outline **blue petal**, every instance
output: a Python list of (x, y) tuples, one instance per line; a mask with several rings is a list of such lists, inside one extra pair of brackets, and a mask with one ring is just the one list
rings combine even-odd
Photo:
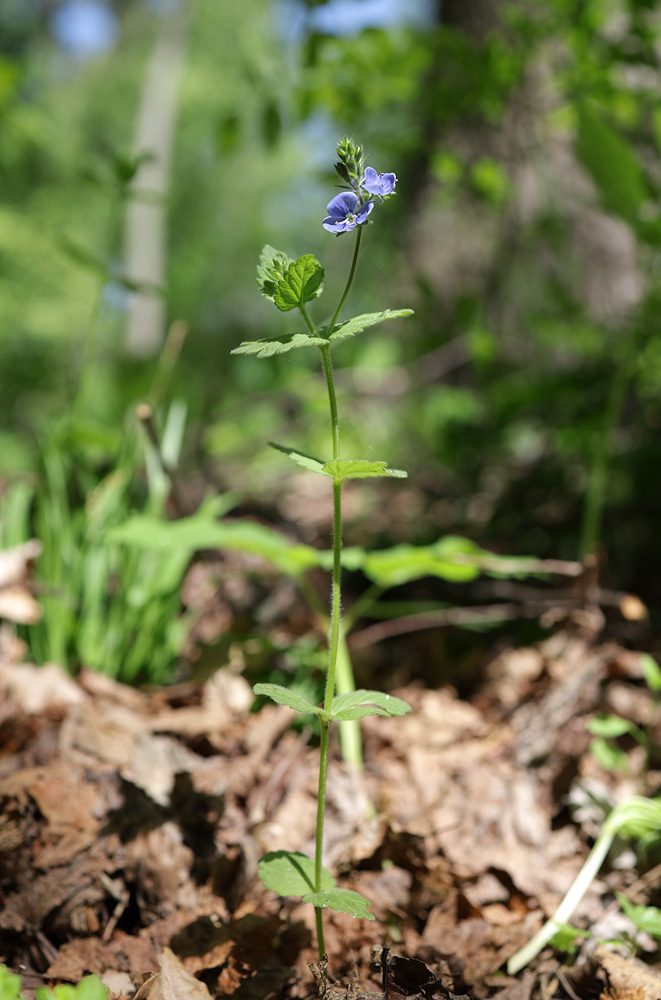
[(396, 175), (392, 173), (377, 174), (376, 169), (367, 166), (363, 180), (363, 187), (371, 194), (382, 196), (386, 196), (392, 193), (395, 187), (397, 180)]
[(350, 231), (356, 227), (356, 221), (350, 222), (343, 218), (338, 219), (337, 217), (327, 217), (322, 223), (323, 228), (332, 233), (340, 233)]
[(342, 192), (334, 197), (327, 205), (327, 211), (329, 215), (338, 218), (343, 218), (347, 215), (355, 211), (358, 201), (357, 195), (352, 192)]
[(366, 221), (368, 216), (374, 207), (374, 201), (368, 201), (360, 207), (360, 209), (355, 213), (356, 223), (361, 224)]

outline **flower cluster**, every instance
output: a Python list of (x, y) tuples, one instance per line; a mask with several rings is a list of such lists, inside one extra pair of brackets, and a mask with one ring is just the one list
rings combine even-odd
[(372, 166), (364, 167), (363, 147), (356, 145), (349, 137), (338, 142), (337, 151), (339, 159), (334, 169), (350, 189), (335, 196), (327, 205), (328, 217), (321, 223), (327, 231), (337, 234), (350, 231), (365, 222), (374, 207), (374, 197), (381, 201), (391, 195), (394, 191), (397, 180), (395, 173), (378, 173)]

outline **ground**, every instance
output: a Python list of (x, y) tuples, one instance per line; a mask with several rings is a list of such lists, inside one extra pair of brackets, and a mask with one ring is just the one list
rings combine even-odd
[[(22, 973), (26, 997), (42, 982), (77, 982), (84, 974), (99, 972), (115, 997), (224, 997), (246, 1000), (315, 997), (319, 991), (308, 964), (317, 961), (313, 910), (296, 899), (284, 900), (263, 888), (257, 876), (258, 857), (271, 850), (313, 851), (318, 752), (313, 729), (294, 730), (289, 708), (268, 705), (254, 714), (250, 686), (235, 667), (220, 669), (204, 683), (141, 691), (84, 670), (74, 681), (58, 669), (5, 663), (0, 674), (0, 961)], [(635, 929), (616, 903), (616, 890), (636, 904), (661, 905), (659, 854), (638, 855), (629, 844), (617, 844), (572, 919), (591, 932), (570, 955), (547, 949), (515, 977), (507, 976), (506, 962), (552, 914), (585, 860), (607, 811), (629, 794), (659, 794), (661, 775), (630, 736), (618, 739), (628, 758), (628, 772), (606, 772), (591, 753), (587, 721), (599, 714), (616, 714), (645, 728), (654, 710), (637, 653), (563, 629), (536, 647), (504, 650), (489, 663), (483, 682), (466, 701), (451, 688), (432, 689), (420, 683), (392, 692), (410, 703), (413, 711), (398, 719), (370, 718), (362, 723), (365, 765), (362, 775), (342, 761), (336, 738), (330, 768), (325, 860), (343, 887), (358, 890), (373, 903), (374, 922), (325, 913), (329, 996), (382, 995), (382, 947), (389, 947), (388, 997), (462, 997), (534, 1000), (567, 997), (583, 1000), (657, 1000), (661, 995), (661, 963), (656, 941)], [(639, 958), (620, 942), (635, 936)], [(658, 746), (660, 718), (651, 743)]]

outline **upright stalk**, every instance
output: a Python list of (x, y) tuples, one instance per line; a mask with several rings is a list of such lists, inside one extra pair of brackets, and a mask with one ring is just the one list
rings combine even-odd
[[(333, 561), (331, 595), (331, 612), (329, 636), (329, 657), (324, 702), (324, 710), (331, 711), (335, 687), (335, 680), (340, 640), (342, 521), (341, 499), (342, 481), (333, 483)], [(322, 884), (322, 860), (329, 744), (330, 721), (321, 719), (320, 760), (315, 845), (314, 891), (320, 893)], [(329, 403), (333, 453), (333, 460), (340, 458), (340, 435), (337, 402), (329, 346), (325, 344), (320, 346), (322, 367), (326, 381)], [(337, 308), (328, 328), (327, 336), (331, 335), (351, 287), (355, 273), (362, 232), (359, 228), (348, 280)], [(319, 956), (323, 957), (325, 949), (321, 908), (317, 907), (315, 913)], [(314, 335), (314, 328), (303, 305), (301, 312), (310, 330)]]

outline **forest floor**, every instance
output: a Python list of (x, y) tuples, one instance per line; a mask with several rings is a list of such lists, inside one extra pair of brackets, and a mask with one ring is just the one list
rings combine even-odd
[[(256, 866), (262, 853), (284, 849), (313, 854), (317, 775), (316, 737), (312, 731), (295, 732), (289, 708), (270, 705), (253, 714), (251, 689), (241, 672), (225, 667), (206, 680), (145, 692), (84, 671), (74, 681), (57, 668), (5, 663), (0, 666), (0, 961), (22, 974), (25, 997), (44, 982), (76, 982), (87, 973), (100, 973), (113, 996), (176, 1000), (231, 996), (237, 1000), (314, 997), (318, 994), (308, 963), (317, 961), (313, 910), (295, 899), (283, 900), (260, 885)], [(330, 997), (376, 1000), (383, 994), (379, 950), (390, 947), (388, 998), (468, 996), (506, 1000), (599, 1000), (660, 1000), (661, 966), (658, 942), (636, 931), (616, 902), (617, 890), (635, 904), (661, 905), (661, 857), (640, 860), (627, 844), (616, 845), (572, 920), (590, 932), (572, 957), (548, 950), (515, 977), (506, 975), (506, 962), (551, 916), (579, 870), (608, 810), (629, 794), (658, 794), (661, 772), (646, 771), (643, 750), (626, 735), (618, 743), (628, 756), (628, 773), (603, 771), (591, 752), (587, 722), (597, 714), (616, 714), (644, 728), (654, 709), (637, 654), (612, 643), (599, 645), (563, 630), (535, 647), (506, 650), (491, 661), (479, 689), (466, 701), (451, 688), (431, 689), (420, 683), (392, 692), (410, 703), (413, 711), (398, 719), (368, 718), (362, 724), (366, 770), (359, 776), (341, 760), (336, 738), (330, 768), (325, 860), (343, 887), (357, 890), (373, 903), (374, 922), (325, 911)], [(616, 940), (635, 936), (640, 959)]]

